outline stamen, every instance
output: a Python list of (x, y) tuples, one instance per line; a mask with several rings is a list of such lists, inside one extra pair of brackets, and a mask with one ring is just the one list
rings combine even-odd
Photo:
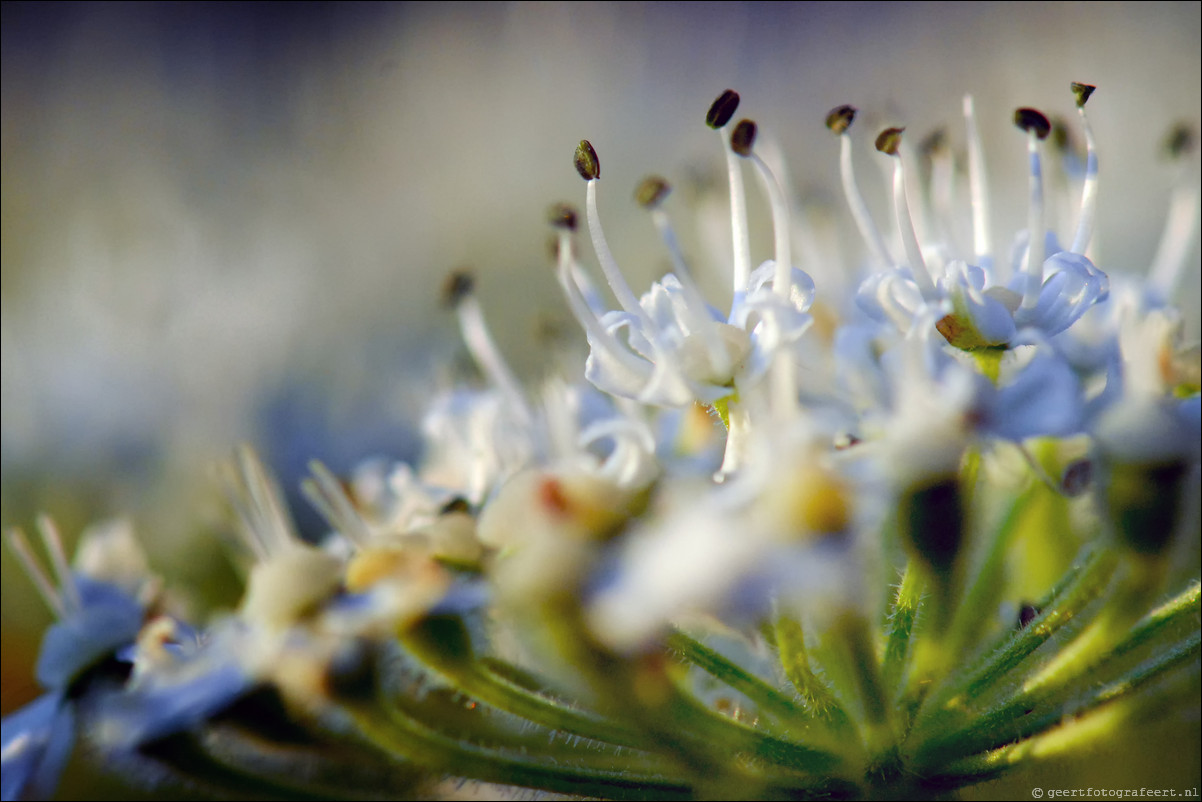
[(1184, 272), (1187, 257), (1198, 238), (1199, 226), (1200, 189), (1191, 177), (1189, 153), (1195, 148), (1195, 135), (1188, 125), (1178, 123), (1170, 132), (1166, 141), (1166, 148), (1171, 158), (1179, 162), (1179, 175), (1174, 189), (1166, 222), (1149, 275), (1149, 290), (1163, 302), (1172, 296)]
[(305, 479), (301, 484), (302, 491), (311, 504), (319, 511), (329, 524), (348, 538), (359, 549), (367, 548), (372, 538), (371, 530), (347, 494), (338, 478), (323, 464), (317, 460), (312, 460), (309, 464), (313, 477)]
[(571, 257), (570, 246), (566, 241), (571, 232), (559, 226), (560, 246), (556, 275), (574, 316), (586, 332), (591, 345), (604, 351), (633, 376), (646, 378), (649, 366), (626, 348), (600, 324), (600, 313), (591, 306), (586, 299), (586, 288), (572, 276), (574, 272), (583, 277), (583, 272)]
[(553, 227), (559, 230), (570, 232), (574, 232), (577, 227), (577, 214), (575, 209), (571, 206), (565, 203), (557, 203), (552, 206), (548, 213), (548, 218)]
[(576, 444), (578, 405), (566, 380), (561, 376), (551, 376), (542, 386), (540, 391), (541, 395), (550, 454), (556, 458), (569, 457), (576, 453)]
[(644, 320), (648, 320), (646, 314), (632, 290), (622, 275), (610, 250), (600, 224), (596, 200), (596, 182), (600, 176), (599, 160), (595, 151), (587, 140), (582, 140), (576, 150), (575, 159), (576, 169), (587, 182), (586, 199), (586, 209), (590, 233), (595, 252), (605, 277), (619, 304), (624, 310)]
[(599, 159), (592, 145), (586, 140), (581, 140), (574, 154), (574, 164), (579, 174), (587, 181), (599, 179), (600, 175)]
[(1076, 99), (1077, 110), (1081, 119), (1087, 147), (1087, 160), (1086, 171), (1082, 194), (1079, 222), (1071, 249), (1073, 253), (1084, 254), (1091, 239), (1097, 201), (1098, 165), (1095, 138), (1085, 110), (1085, 104), (1096, 88), (1095, 86), (1075, 82), (1070, 85)]
[(848, 104), (833, 109), (826, 117), (826, 126), (840, 138), (840, 167), (844, 192), (857, 228), (868, 247), (872, 257), (882, 269), (894, 264), (880, 230), (875, 224), (855, 180), (852, 158), (852, 147), (850, 136), (847, 132), (853, 121), (857, 110)]
[(648, 176), (637, 186), (635, 193), (635, 200), (642, 207), (650, 212), (655, 226), (669, 252), (675, 273), (681, 278), (682, 283), (695, 288), (691, 273), (684, 259), (670, 221), (660, 205), (672, 190), (666, 180), (658, 176)]
[(1038, 460), (1025, 444), (1020, 442), (1015, 444), (1015, 446), (1032, 472), (1035, 478), (1053, 492), (1059, 495), (1066, 495), (1062, 482), (1051, 477)]
[(968, 153), (970, 192), (970, 199), (972, 211), (974, 252), (977, 265), (987, 269), (992, 267), (992, 242), (990, 226), (989, 192), (983, 145), (975, 115), (973, 99), (971, 95), (965, 95), (963, 102), (963, 112), (965, 117)]
[(38, 562), (26, 537), (20, 529), (14, 528), (7, 533), (9, 547), (21, 563), (27, 575), (34, 584), (47, 606), (60, 620), (67, 617), (68, 611), (63, 598), (56, 590), (49, 576)]
[(774, 279), (774, 292), (784, 298), (790, 298), (792, 291), (792, 271), (789, 232), (788, 207), (783, 190), (767, 165), (753, 150), (757, 129), (756, 124), (750, 120), (742, 120), (737, 126), (731, 137), (731, 148), (736, 154), (751, 161), (754, 165), (761, 183), (769, 200), (773, 218), (775, 270)]
[(559, 203), (552, 206), (549, 213), (549, 219), (552, 225), (556, 229), (557, 245), (556, 249), (557, 263), (563, 262), (567, 264), (570, 275), (575, 282), (590, 310), (599, 317), (607, 311), (594, 284), (576, 259), (573, 238), (577, 228), (578, 218), (575, 208), (567, 204)]
[[(688, 306), (698, 310), (708, 310), (708, 304), (685, 261), (667, 213), (659, 206), (672, 190), (666, 180), (658, 176), (650, 176), (642, 181), (634, 193), (636, 201), (651, 212), (653, 222), (671, 255), (675, 274), (679, 280)], [(729, 373), (732, 367), (731, 356), (717, 328), (704, 324), (696, 334), (702, 337), (715, 370), (719, 374)]]
[(73, 613), (82, 610), (82, 601), (66, 556), (61, 535), (51, 518), (43, 514), (38, 516), (36, 522), (53, 569), (59, 581), (59, 586), (65, 607)]
[(899, 150), (904, 128), (890, 128), (885, 130), (878, 136), (875, 144), (878, 151), (895, 158), (893, 180), (893, 195), (895, 214), (899, 233), (915, 280), (924, 299), (929, 302), (934, 301), (938, 296), (921, 251), (913, 224), (906, 194), (905, 173)]
[(830, 281), (842, 285), (843, 279), (841, 267), (836, 261), (830, 260), (819, 246), (818, 235), (807, 211), (807, 206), (797, 192), (796, 183), (791, 177), (788, 161), (777, 140), (771, 136), (758, 140), (757, 151), (761, 157), (771, 168), (785, 194), (788, 208), (793, 247), (801, 251), (797, 259), (817, 272), (830, 274), (822, 284), (827, 285)]
[(488, 329), (478, 300), (474, 294), (474, 279), (471, 273), (465, 270), (452, 272), (444, 286), (444, 301), (455, 309), (464, 341), (474, 360), (493, 386), (497, 387), (514, 409), (519, 411), (525, 421), (533, 420), (519, 383), (502, 355)]
[(952, 205), (954, 190), (955, 171), (951, 151), (947, 144), (947, 135), (943, 129), (937, 129), (924, 139), (920, 148), (930, 164), (929, 194), (928, 199), (931, 215), (938, 230), (938, 235), (946, 240), (952, 240), (957, 234), (952, 223), (953, 218)]
[(930, 242), (934, 240), (927, 214), (928, 205), (924, 200), (922, 190), (923, 184), (921, 175), (918, 170), (918, 154), (908, 138), (902, 137), (898, 144), (898, 157), (906, 173), (907, 186), (919, 188), (918, 203), (908, 204), (916, 236), (920, 243)]
[(1045, 229), (1041, 160), (1039, 144), (1050, 133), (1050, 124), (1046, 116), (1033, 108), (1019, 108), (1014, 115), (1015, 125), (1027, 133), (1030, 175), (1029, 190), (1028, 244), (1027, 259), (1025, 267), (1026, 279), (1021, 309), (1029, 312), (1036, 306), (1042, 285)]
[[(1078, 152), (1085, 150), (1077, 145), (1075, 134), (1069, 127), (1069, 121), (1060, 117), (1053, 117), (1048, 141), (1054, 158), (1053, 163), (1061, 163), (1065, 169), (1053, 171), (1048, 177), (1046, 192), (1046, 202), (1049, 208), (1047, 223), (1050, 230), (1056, 230), (1058, 226), (1071, 229), (1070, 237), (1076, 238), (1075, 228), (1080, 222), (1081, 195), (1070, 184), (1078, 178), (1083, 178), (1087, 166), (1085, 157), (1078, 158)], [(1074, 239), (1070, 239), (1064, 246), (1070, 250)], [(1083, 179), (1080, 186), (1084, 189)]]
[(733, 90), (727, 89), (715, 100), (707, 113), (706, 124), (716, 130), (724, 128), (733, 117), (740, 101), (738, 93)]
[(284, 552), (293, 545), (293, 525), (279, 489), (251, 448), (244, 445), (238, 449), (235, 463), (227, 467), (228, 496), (240, 522), (244, 541), (260, 563)]
[[(758, 126), (752, 121), (742, 119), (731, 136), (731, 147), (734, 152), (752, 162), (770, 203), (773, 219), (775, 258), (773, 286), (774, 293), (787, 301), (791, 301), (793, 289), (789, 232), (788, 209), (783, 190), (767, 165), (753, 150)], [(795, 366), (787, 349), (779, 346), (772, 360), (771, 385), (773, 408), (783, 420), (791, 417), (797, 406)], [(732, 416), (732, 433), (734, 421)]]
[(733, 274), (733, 291), (736, 298), (746, 292), (750, 276), (750, 251), (745, 194), (740, 165), (723, 132), (738, 107), (739, 95), (732, 90), (727, 90), (714, 102), (707, 115), (706, 124), (718, 132), (726, 158), (731, 201), (731, 214)]

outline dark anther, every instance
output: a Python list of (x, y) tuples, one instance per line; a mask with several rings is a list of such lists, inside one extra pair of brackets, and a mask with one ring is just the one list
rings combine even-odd
[(1071, 89), (1076, 99), (1076, 105), (1080, 108), (1084, 106), (1092, 94), (1096, 90), (1096, 86), (1077, 82), (1071, 83)]
[(841, 105), (830, 111), (826, 117), (826, 125), (834, 134), (842, 134), (848, 129), (854, 120), (857, 112), (856, 108), (850, 105)]
[(466, 269), (458, 269), (449, 274), (443, 284), (441, 295), (443, 304), (448, 308), (455, 308), (461, 301), (472, 293), (474, 286), (474, 275)]
[(599, 160), (593, 146), (586, 140), (581, 140), (575, 151), (574, 160), (575, 166), (581, 177), (587, 181), (600, 178), (600, 169)]
[(904, 128), (888, 128), (881, 132), (876, 139), (875, 144), (877, 150), (888, 155), (896, 156), (898, 153)]
[(548, 219), (553, 227), (565, 229), (571, 231), (575, 231), (577, 226), (577, 213), (574, 207), (565, 203), (556, 203), (549, 208), (548, 213)]
[(672, 189), (665, 179), (659, 176), (648, 176), (642, 180), (636, 189), (634, 196), (638, 204), (647, 209), (654, 209), (665, 199)]
[(937, 154), (945, 152), (948, 147), (946, 130), (942, 128), (937, 128), (921, 141), (919, 148), (921, 153), (930, 158)]
[(1194, 130), (1187, 123), (1179, 122), (1171, 128), (1165, 138), (1163, 148), (1170, 158), (1176, 159), (1187, 155), (1192, 152), (1196, 145), (1196, 138)]
[(1047, 117), (1036, 109), (1023, 107), (1016, 110), (1014, 114), (1014, 122), (1016, 126), (1025, 131), (1029, 132), (1033, 131), (1040, 140), (1046, 139), (1052, 127)]
[(733, 151), (740, 156), (747, 157), (751, 155), (757, 132), (757, 126), (753, 121), (745, 119), (738, 123), (731, 136), (731, 146)]
[(440, 516), (452, 513), (470, 513), (471, 509), (469, 502), (461, 496), (455, 496), (441, 507), (439, 511)]
[(1088, 459), (1080, 459), (1073, 462), (1066, 467), (1061, 480), (1061, 490), (1066, 496), (1075, 497), (1085, 492), (1091, 485), (1093, 474), (1093, 463)]
[(710, 128), (719, 129), (725, 126), (733, 116), (738, 107), (740, 99), (738, 93), (733, 90), (727, 89), (712, 104), (706, 116), (706, 123)]

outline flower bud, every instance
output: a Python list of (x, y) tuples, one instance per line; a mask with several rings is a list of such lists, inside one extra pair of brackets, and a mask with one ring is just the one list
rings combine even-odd
[(1106, 412), (1099, 421), (1097, 435), (1103, 473), (1101, 484), (1102, 497), (1120, 541), (1136, 553), (1149, 556), (1165, 553), (1181, 516), (1186, 479), (1191, 473), (1191, 457), (1187, 443), (1196, 443), (1197, 434), (1191, 432), (1172, 407), (1149, 399), (1131, 399), (1120, 403)]
[(949, 575), (961, 550), (965, 529), (965, 510), (956, 476), (948, 475), (912, 486), (905, 491), (899, 503), (900, 521), (906, 547), (937, 575)]

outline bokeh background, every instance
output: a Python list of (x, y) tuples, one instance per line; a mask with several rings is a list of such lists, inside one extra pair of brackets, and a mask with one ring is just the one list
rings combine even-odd
[[(844, 102), (859, 106), (857, 166), (872, 206), (884, 214), (888, 195), (867, 143), (885, 122), (923, 132), (944, 124), (960, 144), (960, 98), (975, 93), (993, 181), (997, 238), (1004, 243), (1024, 221), (1023, 146), (1008, 118), (1020, 104), (1071, 116), (1070, 80), (1099, 85), (1090, 109), (1101, 151), (1102, 181), (1095, 256), (1105, 270), (1141, 274), (1156, 250), (1175, 173), (1158, 149), (1170, 122), (1201, 118), (1199, 3), (463, 3), (4, 3), (2, 25), (0, 381), (0, 524), (30, 527), (38, 510), (52, 514), (71, 537), (98, 516), (131, 515), (156, 567), (191, 588), (199, 607), (232, 602), (238, 589), (218, 542), (228, 528), (213, 467), (241, 441), (253, 443), (292, 488), (314, 456), (343, 471), (368, 454), (416, 458), (418, 413), (458, 351), (453, 322), (438, 308), (438, 288), (449, 269), (470, 265), (502, 348), (523, 375), (536, 377), (545, 361), (546, 325), (568, 318), (548, 269), (546, 206), (556, 200), (584, 201), (570, 157), (578, 139), (591, 139), (604, 165), (600, 202), (614, 252), (638, 287), (662, 271), (662, 256), (629, 195), (639, 179), (652, 170), (699, 193), (722, 157), (702, 117), (719, 91), (735, 87), (766, 136), (778, 143), (803, 198), (828, 199), (843, 218), (835, 144), (821, 125), (827, 109)], [(6, 552), (3, 558), (4, 711), (35, 694), (28, 670), (47, 615)], [(1136, 738), (1122, 755), (1087, 756), (1084, 771), (1105, 770), (1149, 784), (1159, 776), (1197, 780), (1197, 709), (1173, 730), (1173, 751)], [(1185, 289), (1190, 332), (1198, 336), (1198, 255), (1195, 248)], [(686, 227), (686, 238), (700, 251), (708, 233)]]

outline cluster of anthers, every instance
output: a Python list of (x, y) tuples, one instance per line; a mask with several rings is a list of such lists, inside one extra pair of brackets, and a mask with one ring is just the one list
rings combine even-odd
[[(884, 229), (873, 219), (853, 173), (852, 106), (834, 108), (825, 121), (838, 140), (842, 186), (867, 259), (854, 268), (815, 241), (802, 243), (803, 270), (794, 264), (794, 233), (814, 230), (757, 147), (755, 122), (733, 122), (740, 97), (726, 90), (705, 117), (720, 138), (730, 183), (730, 311), (711, 306), (683, 254), (666, 211), (667, 181), (651, 177), (635, 193), (661, 234), (674, 270), (638, 296), (607, 247), (597, 208), (601, 161), (587, 140), (575, 150), (595, 259), (618, 307), (611, 309), (575, 252), (576, 210), (556, 205), (557, 280), (589, 343), (583, 378), (551, 375), (534, 391), (519, 381), (492, 340), (469, 273), (455, 273), (445, 289), (483, 382), (437, 396), (426, 419), (427, 454), (418, 466), (372, 461), (344, 479), (315, 462), (304, 490), (331, 528), (317, 546), (298, 537), (278, 488), (250, 450), (241, 450), (226, 477), (251, 564), (239, 608), (193, 629), (147, 566), (127, 528), (111, 524), (86, 534), (72, 569), (52, 522), (38, 522), (53, 570), (43, 572), (20, 531), (9, 540), (59, 621), (46, 635), (36, 673), (47, 694), (3, 721), (3, 799), (51, 794), (78, 737), (135, 781), (184, 781), (214, 794), (349, 797), (430, 794), (444, 776), (608, 798), (760, 798), (933, 796), (1064, 755), (1196, 699), (1199, 674), (1199, 349), (1180, 347), (1180, 314), (1170, 305), (1197, 239), (1199, 192), (1182, 132), (1172, 138), (1183, 167), (1159, 252), (1145, 275), (1104, 274), (1089, 258), (1098, 192), (1098, 155), (1085, 107), (1095, 87), (1071, 85), (1087, 151), (1057, 150), (1065, 181), (1044, 182), (1049, 118), (1029, 107), (1014, 112), (1028, 154), (1029, 216), (1007, 259), (995, 255), (983, 148), (971, 97), (963, 100), (968, 170), (960, 170), (944, 135), (923, 148), (930, 179), (914, 192), (915, 156), (900, 128), (883, 130), (874, 144), (892, 167), (893, 221)], [(774, 233), (772, 257), (753, 270), (743, 177), (748, 164), (766, 197)], [(1061, 208), (1076, 219), (1064, 248), (1048, 221)]]

